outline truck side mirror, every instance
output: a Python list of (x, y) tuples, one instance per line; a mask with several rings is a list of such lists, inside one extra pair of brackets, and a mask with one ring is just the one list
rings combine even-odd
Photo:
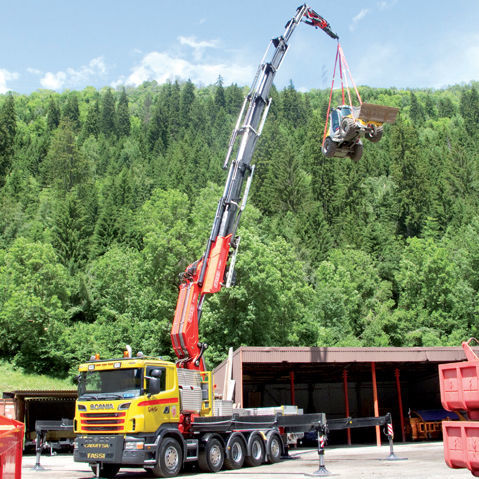
[(162, 380), (163, 370), (161, 369), (152, 369), (149, 374), (149, 376), (144, 376), (149, 380), (148, 385), (148, 394), (151, 395), (157, 394), (162, 391)]
[(161, 382), (160, 378), (156, 378), (152, 377), (149, 380), (148, 389), (148, 393), (151, 395), (157, 394), (162, 391), (161, 390)]

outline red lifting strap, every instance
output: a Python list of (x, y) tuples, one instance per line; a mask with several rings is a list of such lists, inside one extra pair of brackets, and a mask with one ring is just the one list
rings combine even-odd
[[(348, 96), (350, 106), (352, 107), (352, 103), (349, 86), (347, 80), (347, 76), (348, 74), (358, 99), (360, 105), (363, 103), (353, 78), (340, 43), (338, 40), (337, 50), (334, 67), (331, 87), (330, 91), (329, 100), (325, 123), (322, 145), (323, 147), (327, 135), (329, 118), (330, 111), (337, 66), (339, 61), (339, 67), (342, 95), (342, 104), (345, 105), (345, 96), (343, 78), (346, 84), (346, 89)], [(343, 69), (345, 73), (344, 78), (343, 75)]]

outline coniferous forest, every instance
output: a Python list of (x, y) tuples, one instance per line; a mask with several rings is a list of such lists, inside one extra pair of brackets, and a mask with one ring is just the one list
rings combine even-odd
[[(364, 140), (364, 155), (357, 164), (348, 159), (324, 158), (321, 148), (329, 91), (297, 92), (291, 82), (288, 88), (273, 91), (273, 103), (253, 160), (257, 165), (249, 201), (240, 225), (241, 244), (237, 261), (236, 286), (207, 298), (199, 334), (210, 346), (206, 354), (210, 367), (222, 360), (228, 348), (243, 345), (284, 346), (421, 346), (456, 345), (478, 332), (479, 254), (479, 103), (478, 84), (455, 86), (440, 90), (359, 89), (364, 101), (401, 108), (396, 124), (386, 126), (383, 139), (377, 145)], [(222, 167), (229, 139), (247, 89), (235, 85), (225, 86), (220, 77), (215, 85), (199, 88), (190, 82), (162, 84), (148, 82), (137, 88), (55, 92), (40, 90), (29, 95), (5, 94), (0, 99), (0, 357), (28, 370), (64, 376), (93, 353), (118, 357), (127, 343), (136, 351), (173, 358), (169, 333), (177, 298), (178, 274), (203, 254), (226, 175)]]

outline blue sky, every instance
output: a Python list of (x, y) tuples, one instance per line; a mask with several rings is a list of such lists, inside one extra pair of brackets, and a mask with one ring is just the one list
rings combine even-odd
[[(41, 88), (56, 90), (81, 89), (89, 85), (99, 88), (106, 86), (138, 85), (147, 80), (190, 80), (199, 85), (212, 84), (221, 74), (225, 84), (249, 85), (270, 39), (283, 33), (286, 21), (293, 16), (300, 2), (291, 0), (175, 0), (84, 0), (80, 1), (56, 0), (0, 0), (3, 21), (0, 33), (0, 94), (10, 90), (25, 94)], [(479, 79), (479, 4), (478, 0), (432, 1), (403, 0), (337, 1), (312, 0), (307, 4), (328, 20), (337, 33), (356, 83), (379, 87), (418, 88), (438, 88)], [(296, 29), (284, 62), (276, 78), (276, 86), (282, 89), (291, 79), (297, 89), (326, 88), (330, 84), (337, 43), (320, 31), (303, 24)]]

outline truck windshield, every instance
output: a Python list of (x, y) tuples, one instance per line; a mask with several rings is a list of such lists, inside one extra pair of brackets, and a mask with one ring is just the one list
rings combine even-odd
[(342, 107), (341, 110), (341, 115), (342, 117), (346, 117), (352, 114), (351, 111), (352, 110), (348, 107)]
[(140, 396), (142, 387), (142, 369), (138, 368), (131, 368), (129, 369), (122, 369), (95, 371), (82, 372), (79, 379), (78, 393), (79, 399), (87, 400), (131, 398)]

